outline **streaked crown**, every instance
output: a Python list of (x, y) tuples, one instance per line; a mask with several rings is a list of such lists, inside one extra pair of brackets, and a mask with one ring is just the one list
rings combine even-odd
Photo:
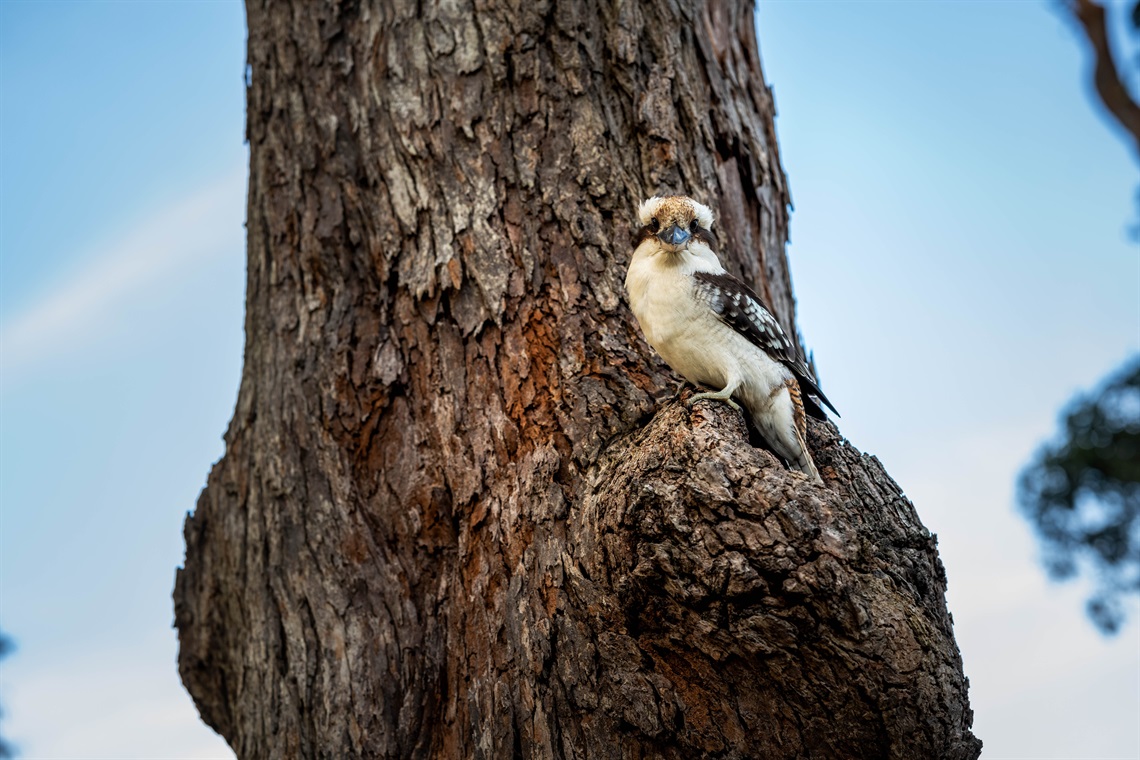
[(688, 229), (694, 220), (701, 228), (711, 229), (714, 219), (710, 208), (686, 196), (672, 196), (662, 197), (654, 196), (640, 203), (638, 214), (642, 225), (653, 227), (654, 219), (662, 230), (675, 225), (681, 229)]

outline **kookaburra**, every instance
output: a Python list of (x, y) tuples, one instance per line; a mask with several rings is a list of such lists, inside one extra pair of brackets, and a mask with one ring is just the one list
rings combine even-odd
[(756, 293), (724, 269), (718, 259), (715, 239), (710, 230), (714, 219), (710, 208), (686, 197), (653, 197), (641, 203), (638, 213), (642, 226), (626, 279), (630, 304), (649, 344), (688, 382), (719, 390), (695, 394), (691, 400), (718, 399), (740, 408), (732, 399), (738, 400), (757, 429), (779, 455), (818, 483), (822, 481), (807, 446), (805, 400), (814, 416), (824, 417), (817, 401), (836, 411), (820, 389), (809, 366)]

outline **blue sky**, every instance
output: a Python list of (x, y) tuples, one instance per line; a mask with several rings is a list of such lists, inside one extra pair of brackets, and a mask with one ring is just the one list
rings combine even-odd
[[(852, 443), (882, 459), (938, 535), (984, 758), (1138, 758), (1140, 753), (1140, 629), (1135, 618), (1116, 639), (1101, 638), (1084, 617), (1082, 584), (1052, 585), (1044, 577), (1030, 530), (1012, 506), (1015, 473), (1055, 428), (1060, 406), (1140, 349), (1140, 249), (1128, 236), (1140, 174), (1126, 144), (1100, 114), (1086, 87), (1088, 63), (1075, 32), (1047, 2), (763, 2), (758, 12), (762, 57), (776, 96), (780, 143), (795, 202), (790, 254), (803, 332)], [(239, 2), (6, 2), (0, 3), (0, 627), (16, 638), (18, 651), (0, 666), (1, 730), (30, 758), (230, 758), (224, 743), (203, 725), (177, 679), (170, 590), (182, 553), (181, 524), (221, 449), (240, 374), (244, 274), (243, 13)]]
[(0, 666), (1, 730), (29, 757), (232, 757), (222, 740), (200, 723), (177, 678), (170, 592), (182, 554), (181, 523), (202, 485), (209, 465), (224, 451), (220, 438), (232, 410), (240, 371), (244, 277), (244, 16), (237, 3), (2, 3), (0, 14), (0, 627), (15, 637), (18, 651)]

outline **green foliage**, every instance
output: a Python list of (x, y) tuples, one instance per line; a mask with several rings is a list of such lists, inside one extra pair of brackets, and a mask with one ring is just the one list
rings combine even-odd
[(1096, 392), (1075, 398), (1064, 413), (1063, 430), (1059, 440), (1043, 447), (1020, 476), (1018, 500), (1022, 509), (1037, 530), (1043, 546), (1046, 566), (1056, 579), (1070, 578), (1083, 568), (1095, 575), (1097, 587), (1087, 606), (1091, 618), (1106, 634), (1117, 631), (1124, 619), (1124, 600), (1140, 589), (1140, 355), (1127, 363)]
[[(0, 632), (0, 660), (8, 655), (14, 648), (12, 640)], [(0, 738), (0, 758), (9, 758), (14, 757), (14, 753), (11, 747), (4, 741)]]

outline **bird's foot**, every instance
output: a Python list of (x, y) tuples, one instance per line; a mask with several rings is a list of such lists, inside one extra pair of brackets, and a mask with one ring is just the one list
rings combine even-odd
[(714, 400), (723, 401), (736, 411), (743, 414), (743, 411), (739, 404), (738, 404), (729, 397), (720, 395), (720, 393), (708, 392), (694, 394), (689, 400), (689, 404), (690, 408), (696, 402), (700, 400)]

